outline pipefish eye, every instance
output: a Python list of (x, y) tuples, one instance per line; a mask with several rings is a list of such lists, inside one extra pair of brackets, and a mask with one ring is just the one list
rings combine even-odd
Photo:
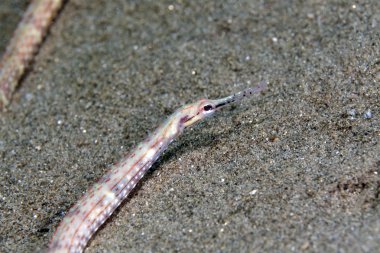
[(205, 105), (203, 106), (203, 110), (206, 112), (208, 112), (214, 109), (214, 107), (210, 104)]

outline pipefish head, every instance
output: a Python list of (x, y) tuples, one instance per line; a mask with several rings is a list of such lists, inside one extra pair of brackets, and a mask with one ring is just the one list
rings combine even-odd
[(181, 118), (181, 122), (185, 128), (190, 126), (214, 114), (218, 110), (229, 104), (238, 102), (239, 101), (246, 97), (259, 92), (266, 88), (266, 84), (267, 83), (263, 82), (254, 88), (249, 88), (245, 90), (224, 98), (213, 100), (206, 99), (202, 99), (194, 103), (185, 106), (180, 109), (180, 113), (182, 114)]
[(180, 109), (181, 117), (181, 122), (185, 128), (186, 127), (193, 125), (199, 121), (200, 121), (214, 114), (216, 110), (217, 106), (217, 104), (212, 100), (204, 99), (202, 99), (194, 103), (186, 105)]

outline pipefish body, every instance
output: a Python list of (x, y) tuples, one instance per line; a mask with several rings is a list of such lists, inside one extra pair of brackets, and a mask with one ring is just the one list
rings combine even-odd
[(183, 106), (176, 111), (149, 137), (135, 148), (129, 156), (123, 159), (112, 167), (109, 172), (86, 193), (77, 204), (75, 204), (64, 218), (57, 229), (50, 244), (48, 252), (82, 252), (91, 237), (128, 195), (147, 171), (175, 138), (182, 133), (185, 128), (194, 124), (212, 115), (221, 108), (227, 105), (238, 101), (249, 95), (259, 92), (264, 89), (266, 84), (262, 83), (257, 87), (248, 89), (224, 98), (214, 100), (202, 99), (194, 103)]

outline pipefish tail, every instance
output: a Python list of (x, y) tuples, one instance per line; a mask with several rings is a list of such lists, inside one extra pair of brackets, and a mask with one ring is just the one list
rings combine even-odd
[(71, 208), (58, 227), (51, 241), (48, 252), (82, 252), (89, 240), (98, 229), (107, 219), (127, 196), (152, 165), (176, 137), (182, 133), (185, 128), (193, 125), (198, 122), (207, 118), (223, 107), (231, 103), (235, 103), (248, 96), (259, 92), (265, 88), (265, 84), (262, 84), (255, 88), (251, 88), (224, 98), (214, 100), (202, 99), (194, 103), (183, 106), (176, 111), (149, 137), (132, 151), (130, 155), (122, 159), (119, 163), (115, 164), (105, 176), (99, 181)]
[(52, 21), (63, 4), (63, 0), (33, 0), (28, 7), (11, 40), (0, 62), (0, 109), (8, 104), (17, 85), (20, 79), (23, 75), (26, 69), (33, 58), (45, 35)]

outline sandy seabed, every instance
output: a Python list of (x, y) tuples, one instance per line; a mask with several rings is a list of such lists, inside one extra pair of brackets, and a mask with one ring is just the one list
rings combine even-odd
[[(65, 213), (95, 181), (105, 173), (110, 164), (120, 159), (179, 106), (203, 97), (218, 98), (246, 88), (264, 80), (268, 82), (268, 90), (236, 106), (225, 109), (213, 118), (185, 132), (154, 166), (130, 196), (96, 234), (87, 247), (87, 252), (380, 252), (380, 244), (380, 1), (374, 1), (296, 1), (101, 1), (69, 0), (66, 4), (51, 29), (32, 66), (22, 81), (11, 106), (0, 115), (0, 252), (39, 252), (46, 248), (53, 233)], [(3, 51), (28, 2), (24, 0), (0, 2), (0, 55)]]

